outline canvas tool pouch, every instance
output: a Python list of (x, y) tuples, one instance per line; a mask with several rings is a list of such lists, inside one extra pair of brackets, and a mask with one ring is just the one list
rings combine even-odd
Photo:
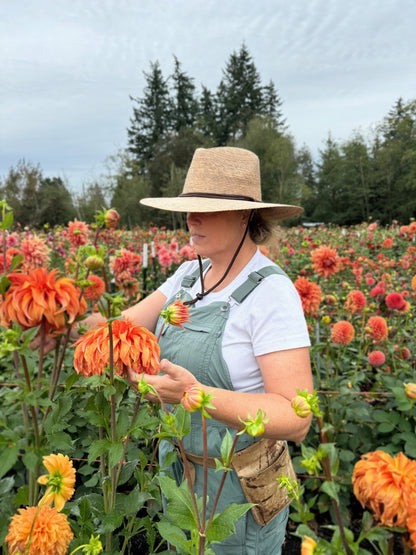
[[(253, 516), (258, 524), (262, 526), (267, 524), (291, 502), (285, 487), (280, 487), (277, 479), (283, 475), (292, 480), (296, 480), (296, 476), (286, 442), (278, 440), (263, 439), (234, 454), (232, 465), (239, 479), (242, 488), (248, 502), (255, 504), (251, 509)], [(186, 452), (186, 457), (191, 464), (190, 468), (191, 480), (194, 481), (195, 473), (193, 464), (203, 465), (203, 457)], [(216, 468), (215, 458), (207, 457), (207, 467)]]
[(240, 451), (235, 453), (232, 463), (234, 469), (239, 477), (240, 483), (248, 502), (256, 504), (252, 509), (252, 513), (257, 523), (263, 526), (267, 524), (291, 502), (285, 487), (281, 487), (277, 479), (283, 475), (292, 480), (296, 480), (296, 476), (286, 442), (268, 439), (262, 439)]

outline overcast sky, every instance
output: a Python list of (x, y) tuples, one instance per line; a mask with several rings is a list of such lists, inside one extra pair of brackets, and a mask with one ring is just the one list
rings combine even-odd
[(106, 159), (127, 145), (127, 133), (133, 105), (129, 96), (142, 97), (145, 83), (143, 71), (149, 71), (151, 62), (159, 61), (165, 78), (173, 71), (175, 54), (200, 93), (202, 83), (215, 92), (230, 55), (245, 43), (265, 85), (272, 79), (283, 102), (282, 110), (297, 146), (307, 145), (315, 157), (330, 133), (338, 141), (348, 140), (356, 130), (366, 135), (382, 120), (400, 96), (406, 101), (416, 99), (416, 0), (0, 0), (0, 178), (22, 158), (40, 166), (45, 176), (65, 178), (71, 190), (79, 190), (82, 184), (91, 182), (103, 173)]

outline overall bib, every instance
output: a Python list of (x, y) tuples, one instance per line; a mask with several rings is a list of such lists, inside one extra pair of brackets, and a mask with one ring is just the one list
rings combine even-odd
[[(229, 390), (234, 390), (227, 365), (222, 355), (222, 337), (231, 306), (230, 302), (217, 301), (202, 307), (190, 306), (189, 321), (183, 324), (184, 329), (177, 326), (165, 325), (160, 339), (161, 357), (185, 368), (192, 373), (201, 384)], [(235, 523), (236, 533), (220, 543), (215, 543), (210, 546), (217, 555), (279, 555), (284, 539), (289, 509), (287, 507), (265, 526), (259, 526), (249, 511)], [(247, 502), (235, 471), (229, 471), (215, 512), (221, 512), (232, 503), (242, 504)], [(208, 457), (219, 457), (221, 444), (227, 429), (234, 439), (237, 431), (212, 418), (206, 420)], [(187, 452), (197, 455), (203, 455), (202, 428), (202, 421), (200, 412), (191, 413), (191, 432), (183, 438), (184, 447)], [(236, 302), (241, 303), (268, 274), (285, 272), (274, 266), (269, 266), (257, 272), (253, 272), (245, 282), (230, 295)], [(208, 517), (223, 473), (212, 468), (208, 468), (207, 509)], [(198, 278), (200, 272), (196, 272), (183, 278), (180, 291), (166, 303), (165, 307), (180, 298), (182, 302), (192, 299), (186, 290), (192, 286)], [(195, 463), (195, 491), (198, 496), (202, 497), (203, 467)], [(236, 451), (240, 451), (257, 440), (245, 433), (238, 437)], [(183, 477), (183, 464), (179, 459), (170, 469), (179, 486)], [(160, 447), (160, 461), (163, 462), (166, 454), (175, 448), (168, 442), (162, 441)], [(155, 333), (158, 337), (163, 321), (160, 317)], [(242, 406), (240, 417), (246, 420), (247, 414)]]

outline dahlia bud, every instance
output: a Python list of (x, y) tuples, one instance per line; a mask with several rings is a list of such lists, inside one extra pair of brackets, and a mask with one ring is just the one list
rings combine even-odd
[(291, 405), (297, 416), (304, 418), (308, 417), (311, 413), (311, 407), (308, 401), (305, 397), (300, 395), (296, 395), (293, 399), (292, 397)]
[(116, 228), (118, 224), (120, 219), (120, 215), (118, 213), (115, 209), (110, 209), (108, 210), (107, 210), (104, 216), (104, 220), (106, 228)]
[(182, 404), (186, 411), (190, 412), (194, 412), (204, 408), (204, 406), (210, 406), (209, 401), (210, 396), (205, 394), (203, 389), (200, 384), (194, 384), (187, 387), (184, 392), (182, 398)]
[(102, 258), (100, 256), (96, 255), (91, 255), (86, 258), (86, 259), (84, 263), (87, 269), (88, 269), (95, 272), (96, 271), (100, 269), (104, 266), (104, 262)]
[(164, 319), (166, 323), (176, 326), (183, 327), (182, 324), (189, 321), (189, 308), (185, 305), (179, 300), (167, 306), (167, 308), (161, 311), (160, 315)]
[(405, 383), (405, 392), (406, 396), (410, 399), (416, 399), (416, 383)]
[(258, 437), (264, 433), (264, 424), (270, 420), (266, 417), (266, 413), (260, 409), (259, 409), (254, 419), (249, 413), (247, 419), (248, 420), (239, 419), (244, 425), (244, 430), (248, 434), (253, 437)]

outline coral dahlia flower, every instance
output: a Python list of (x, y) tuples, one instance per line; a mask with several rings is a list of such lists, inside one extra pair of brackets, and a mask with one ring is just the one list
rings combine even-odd
[(395, 458), (380, 450), (363, 455), (353, 468), (352, 481), (354, 494), (363, 507), (367, 507), (371, 510), (382, 525), (390, 527), (394, 526), (405, 527), (407, 519), (411, 516), (408, 512), (409, 503), (416, 495), (416, 461), (409, 459), (401, 452)]
[(371, 366), (376, 367), (382, 366), (385, 362), (385, 354), (381, 351), (375, 350), (368, 353), (368, 360)]
[(350, 343), (354, 338), (355, 334), (355, 330), (353, 326), (349, 321), (341, 320), (334, 324), (331, 331), (331, 339), (334, 344), (339, 344), (346, 345)]
[(65, 328), (67, 322), (72, 323), (78, 315), (85, 314), (87, 307), (86, 301), (82, 298), (80, 301), (80, 291), (76, 286), (74, 280), (66, 277), (58, 278), (56, 268), (49, 272), (42, 267), (35, 270), (30, 270), (28, 274), (18, 273), (12, 273), (7, 276), (11, 283), (4, 295), (4, 299), (0, 306), (0, 320), (6, 328), (11, 322), (16, 322), (24, 329), (32, 328), (44, 323), (46, 333), (62, 332)]
[(22, 240), (20, 247), (21, 252), (24, 258), (22, 264), (22, 271), (27, 272), (32, 269), (43, 268), (47, 268), (50, 261), (50, 249), (40, 237), (34, 236)]
[(389, 293), (386, 297), (385, 300), (387, 307), (393, 310), (397, 310), (399, 311), (404, 310), (406, 306), (406, 302), (402, 295), (400, 293), (396, 292), (391, 292), (393, 293)]
[[(11, 521), (5, 541), (8, 546), (10, 555), (19, 555), (24, 553), (30, 555), (65, 555), (69, 545), (73, 538), (73, 534), (65, 514), (59, 512), (54, 508), (45, 505), (41, 507), (28, 507), (19, 509), (17, 514), (12, 517)], [(30, 538), (30, 547), (28, 551), (26, 550)]]
[(378, 343), (387, 339), (388, 335), (388, 328), (386, 320), (381, 316), (374, 316), (370, 317), (366, 325), (365, 330), (369, 337), (375, 342), (373, 343)]
[(46, 492), (39, 503), (39, 507), (53, 502), (57, 511), (61, 511), (66, 501), (71, 498), (74, 492), (75, 478), (75, 470), (71, 461), (68, 457), (58, 453), (57, 455), (53, 454), (43, 457), (43, 463), (49, 473), (38, 478), (39, 483), (47, 486)]
[(329, 277), (333, 275), (339, 271), (340, 265), (340, 260), (337, 253), (336, 249), (331, 248), (327, 246), (322, 245), (311, 252), (311, 258), (313, 265), (314, 272), (321, 276), (325, 277)]
[(305, 315), (314, 315), (318, 312), (321, 300), (322, 291), (319, 285), (311, 281), (307, 278), (302, 277), (298, 277), (294, 283), (294, 285), (300, 297), (302, 305), (303, 310)]
[(77, 248), (88, 243), (89, 237), (89, 230), (88, 225), (83, 222), (79, 221), (75, 217), (74, 221), (68, 222), (68, 233), (70, 242), (73, 247)]
[(344, 305), (350, 314), (360, 314), (363, 310), (367, 303), (365, 295), (359, 290), (351, 290), (348, 294)]
[(111, 271), (115, 276), (116, 281), (124, 281), (119, 278), (119, 275), (127, 271), (130, 273), (130, 279), (133, 274), (140, 269), (140, 267), (142, 260), (141, 256), (126, 249), (121, 249), (121, 251), (111, 258), (109, 267)]
[(103, 294), (105, 290), (105, 284), (102, 278), (93, 274), (88, 276), (88, 281), (91, 283), (84, 289), (84, 296), (86, 300), (91, 301), (96, 301), (100, 299)]
[[(115, 371), (121, 378), (126, 376), (127, 367), (131, 367), (136, 373), (157, 374), (159, 369), (160, 348), (154, 335), (146, 329), (134, 324), (127, 319), (120, 319), (112, 321), (113, 351), (113, 358)], [(109, 340), (109, 331), (107, 322), (103, 322), (96, 327), (89, 330), (75, 342), (74, 367), (76, 371), (86, 377), (94, 375), (102, 375), (110, 363)]]

